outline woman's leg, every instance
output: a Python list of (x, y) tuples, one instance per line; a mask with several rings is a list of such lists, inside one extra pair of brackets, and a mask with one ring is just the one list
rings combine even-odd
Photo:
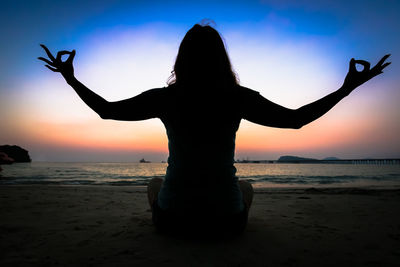
[(157, 200), (158, 194), (162, 185), (163, 181), (163, 179), (159, 178), (152, 178), (147, 187), (147, 189), (148, 201), (151, 209), (153, 209), (153, 205), (156, 200)]
[(242, 193), (244, 202), (245, 202), (246, 208), (248, 213), (250, 209), (252, 203), (254, 190), (252, 186), (248, 181), (242, 180), (237, 181), (239, 182), (240, 189)]

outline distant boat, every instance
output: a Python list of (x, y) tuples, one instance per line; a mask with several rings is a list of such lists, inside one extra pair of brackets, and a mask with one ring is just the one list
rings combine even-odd
[(150, 163), (150, 161), (147, 161), (143, 158), (138, 162), (143, 163)]

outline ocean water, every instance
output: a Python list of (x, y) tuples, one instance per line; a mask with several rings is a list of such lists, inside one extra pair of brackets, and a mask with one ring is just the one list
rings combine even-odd
[[(249, 180), (255, 187), (267, 188), (278, 187), (291, 187), (295, 188), (302, 187), (400, 187), (400, 164), (384, 164), (380, 165), (367, 164), (257, 164), (239, 163), (235, 165), (239, 179)], [(3, 170), (0, 174), (0, 185), (13, 184), (50, 184), (73, 185), (132, 185), (145, 186), (151, 178), (164, 176), (167, 167), (167, 163), (66, 163), (44, 162), (33, 162), (31, 163), (21, 163), (10, 165), (2, 165)]]

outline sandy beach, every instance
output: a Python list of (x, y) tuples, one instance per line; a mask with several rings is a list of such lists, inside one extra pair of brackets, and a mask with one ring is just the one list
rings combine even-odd
[(195, 240), (157, 234), (152, 224), (144, 187), (122, 186), (0, 186), (0, 266), (182, 266), (364, 266), (397, 266), (400, 259), (400, 190), (340, 189), (257, 189), (250, 213), (248, 226), (244, 234), (233, 239)]

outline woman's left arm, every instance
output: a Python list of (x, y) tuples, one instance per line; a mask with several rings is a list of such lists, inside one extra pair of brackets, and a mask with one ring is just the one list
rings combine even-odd
[[(307, 105), (303, 106), (296, 110), (296, 116), (298, 119), (300, 125), (305, 125), (317, 119), (323, 115), (327, 112), (333, 107), (341, 100), (348, 95), (355, 89), (359, 86), (376, 76), (382, 73), (384, 68), (391, 64), (391, 62), (385, 63), (385, 60), (391, 55), (389, 54), (383, 57), (373, 68), (370, 68), (370, 63), (366, 61), (362, 60), (356, 60), (353, 58), (350, 60), (348, 73), (341, 88), (334, 92), (314, 102)], [(356, 67), (356, 63), (363, 65), (363, 71), (357, 71)]]
[[(264, 98), (259, 94), (252, 93), (246, 100), (246, 108), (243, 117), (248, 120), (262, 125), (281, 128), (289, 128), (298, 129), (307, 124), (317, 119), (323, 115), (336, 105), (339, 101), (350, 94), (354, 89), (376, 76), (382, 73), (383, 69), (388, 66), (390, 62), (385, 63), (385, 60), (391, 55), (385, 55), (372, 69), (368, 61), (351, 59), (350, 61), (348, 73), (341, 88), (330, 94), (316, 101), (296, 109), (290, 109), (279, 105)], [(356, 68), (355, 63), (365, 66), (363, 70), (359, 72)]]

